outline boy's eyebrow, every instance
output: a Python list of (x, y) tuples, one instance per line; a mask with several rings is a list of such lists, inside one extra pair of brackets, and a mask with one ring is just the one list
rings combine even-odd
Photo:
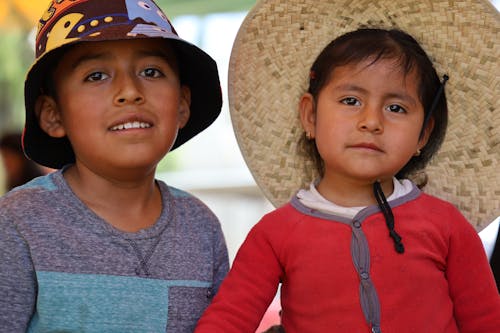
[[(403, 100), (413, 105), (417, 105), (418, 104), (416, 100), (408, 94), (404, 93), (403, 93), (393, 92), (395, 93), (391, 93), (385, 94), (386, 99), (387, 98), (395, 98)], [(368, 93), (368, 90), (365, 89), (359, 86), (351, 84), (342, 84), (337, 86), (336, 85), (335, 89), (342, 90), (352, 91), (364, 93)]]
[[(71, 67), (74, 69), (81, 65), (83, 63), (94, 60), (111, 60), (112, 58), (111, 53), (105, 52), (97, 52), (93, 53), (85, 54), (79, 57), (72, 63)], [(160, 49), (156, 50), (145, 50), (147, 49), (136, 52), (139, 57), (156, 57), (160, 58), (165, 59), (170, 62), (175, 60), (173, 60), (173, 55)]]
[(94, 60), (100, 59), (104, 59), (108, 58), (111, 59), (111, 55), (104, 52), (100, 53), (95, 53), (85, 54), (79, 57), (71, 64), (71, 68), (75, 69), (83, 63)]
[(144, 56), (158, 57), (167, 59), (171, 59), (172, 58), (172, 54), (170, 54), (164, 50), (162, 49), (148, 49), (146, 50), (142, 50), (138, 52), (139, 55)]

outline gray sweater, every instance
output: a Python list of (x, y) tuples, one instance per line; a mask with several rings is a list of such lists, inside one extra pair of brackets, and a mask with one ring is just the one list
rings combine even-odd
[(163, 204), (161, 216), (153, 226), (135, 233), (128, 233), (117, 230), (94, 213), (77, 198), (63, 178), (61, 170), (52, 174), (38, 178), (0, 198), (0, 332), (192, 332), (198, 319), (217, 291), (228, 269), (227, 250), (218, 219), (202, 202), (189, 194), (158, 181), (162, 196)]

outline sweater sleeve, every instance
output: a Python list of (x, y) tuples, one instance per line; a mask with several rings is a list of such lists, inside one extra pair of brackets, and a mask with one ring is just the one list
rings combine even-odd
[(238, 252), (231, 269), (227, 277), (222, 284), (218, 293), (200, 320), (195, 332), (200, 333), (226, 332), (230, 333), (239, 332), (254, 333), (258, 326), (266, 310), (274, 297), (282, 275), (282, 271), (277, 254), (276, 244), (270, 234), (265, 228), (266, 224), (261, 221), (250, 232)]
[(14, 225), (6, 218), (5, 211), (0, 213), (0, 333), (10, 333), (25, 332), (31, 317), (34, 311), (36, 296), (36, 286), (34, 268), (31, 260), (29, 248), (22, 237), (17, 231)]
[(450, 246), (448, 254), (447, 277), (449, 283), (450, 293), (453, 300), (456, 320), (461, 333), (497, 333), (500, 326), (500, 297), (495, 286), (495, 282), (479, 237), (474, 229), (461, 215), (459, 215), (453, 224), (450, 236)]
[(226, 276), (228, 272), (229, 268), (229, 262), (227, 248), (224, 236), (221, 227), (219, 223), (217, 223), (214, 228), (214, 234), (213, 238), (214, 242), (213, 246), (214, 256), (214, 265), (213, 286), (212, 293), (215, 294), (217, 293), (223, 280)]

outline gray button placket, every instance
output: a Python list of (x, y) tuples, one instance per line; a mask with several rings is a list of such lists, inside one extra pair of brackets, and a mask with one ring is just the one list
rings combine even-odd
[(370, 254), (368, 244), (362, 228), (361, 222), (355, 218), (351, 224), (352, 231), (351, 246), (351, 253), (353, 262), (360, 279), (360, 301), (365, 318), (369, 322), (372, 327), (372, 332), (381, 332), (380, 327), (380, 305), (377, 293), (370, 277)]
[[(297, 196), (291, 198), (291, 205), (300, 212), (307, 215), (351, 226), (352, 231), (351, 244), (351, 254), (354, 265), (360, 279), (360, 301), (364, 315), (367, 321), (371, 326), (371, 332), (376, 333), (381, 333), (380, 323), (381, 311), (379, 299), (374, 285), (370, 277), (370, 254), (368, 244), (364, 233), (362, 229), (362, 222), (368, 217), (380, 212), (379, 206), (368, 206), (362, 210), (352, 219), (328, 213), (323, 213), (314, 209), (309, 208), (301, 203)], [(422, 193), (414, 184), (411, 192), (397, 199), (390, 202), (390, 206), (393, 208), (404, 204), (419, 197)]]

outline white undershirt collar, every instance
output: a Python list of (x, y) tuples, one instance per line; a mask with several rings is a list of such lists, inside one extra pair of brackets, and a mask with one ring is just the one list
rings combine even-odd
[[(348, 218), (353, 218), (360, 211), (366, 207), (348, 207), (340, 206), (324, 198), (316, 189), (316, 182), (311, 182), (309, 190), (302, 189), (297, 193), (297, 197), (302, 204), (309, 208), (321, 211), (325, 213), (332, 214)], [(393, 178), (394, 187), (394, 191), (387, 199), (387, 201), (391, 201), (401, 197), (409, 193), (413, 189), (413, 185), (411, 181), (406, 179), (400, 180)]]

